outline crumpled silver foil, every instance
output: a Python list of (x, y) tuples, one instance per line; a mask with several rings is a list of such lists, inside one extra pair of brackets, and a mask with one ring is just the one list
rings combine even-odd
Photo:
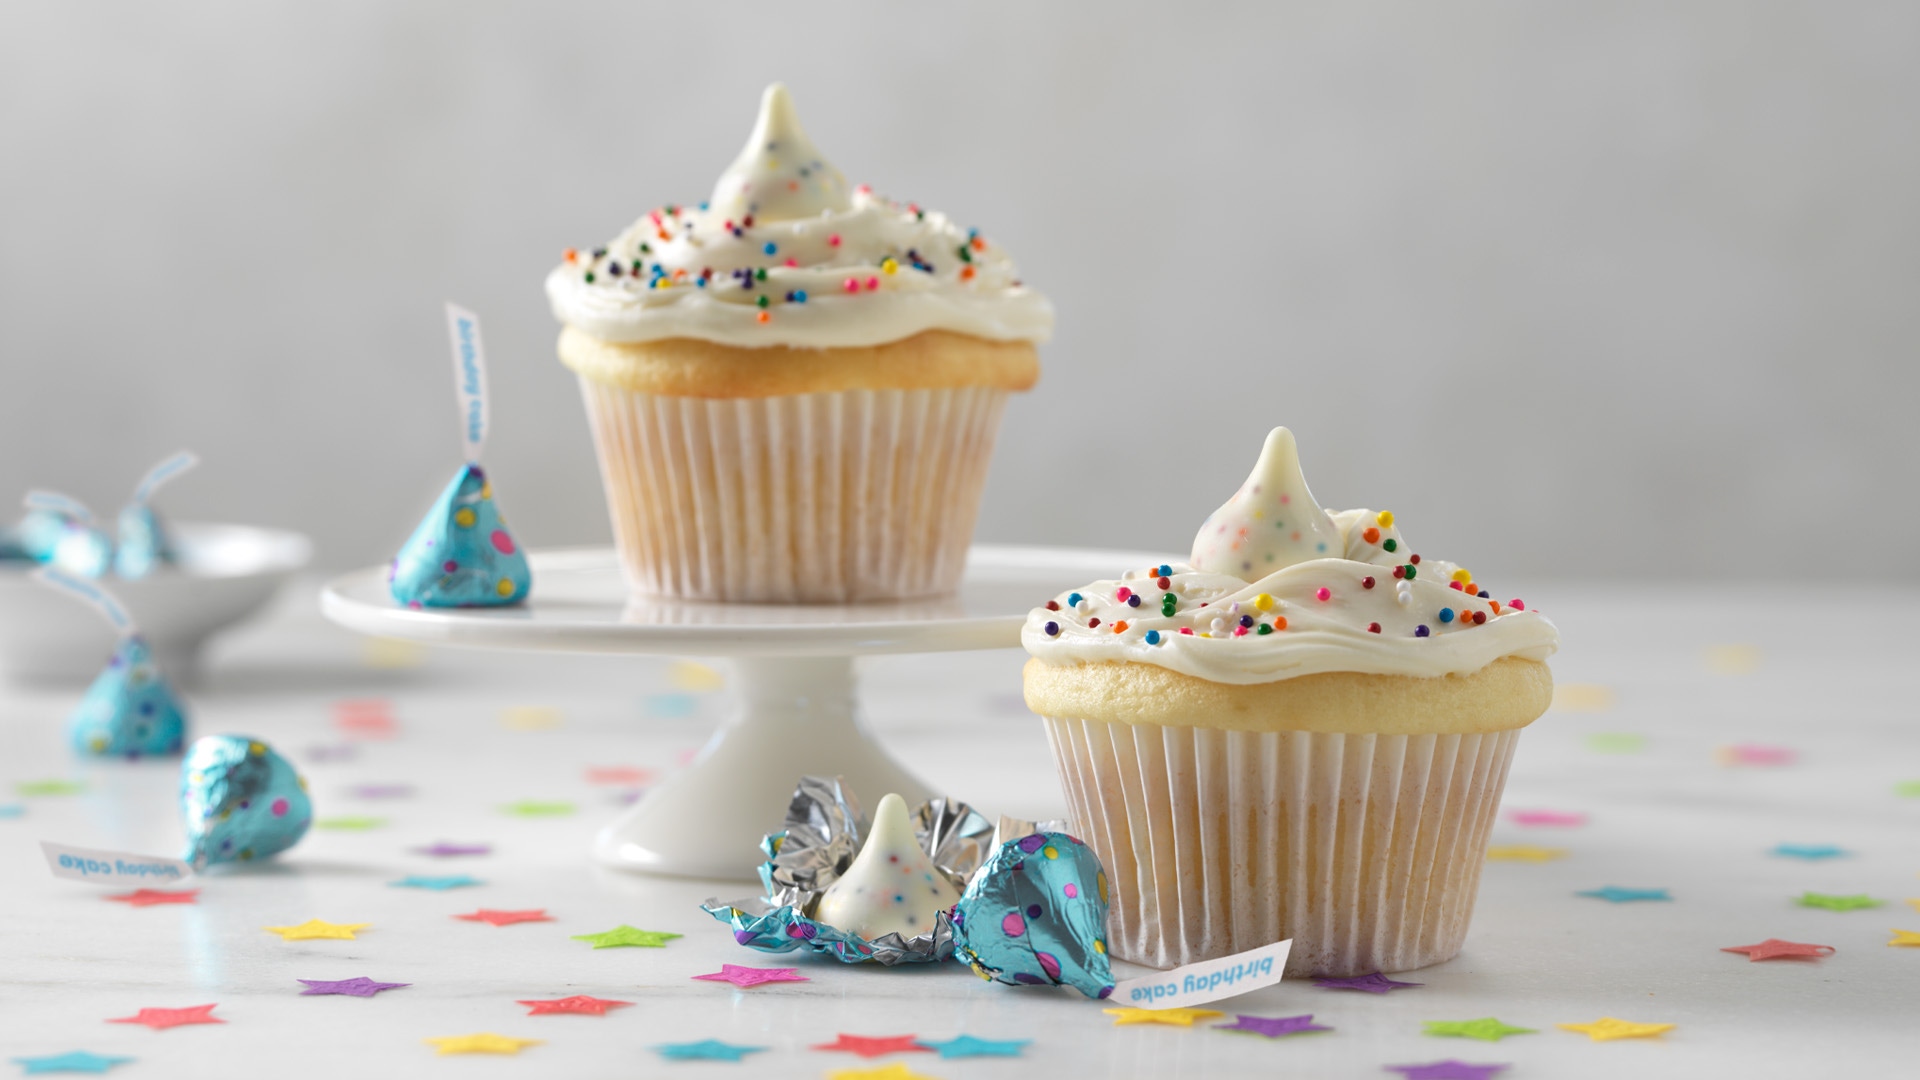
[[(726, 902), (711, 898), (701, 906), (716, 919), (730, 924), (738, 943), (764, 952), (785, 952), (805, 947), (848, 963), (874, 961), (887, 966), (945, 960), (953, 955), (952, 925), (948, 913), (939, 913), (933, 930), (906, 940), (896, 933), (869, 940), (813, 920), (820, 896), (847, 870), (864, 840), (870, 824), (856, 796), (839, 778), (801, 777), (789, 807), (785, 830), (768, 835), (760, 845), (766, 858), (759, 870), (767, 895)], [(994, 825), (964, 802), (936, 797), (913, 810), (914, 833), (935, 866), (961, 891), (993, 849)]]

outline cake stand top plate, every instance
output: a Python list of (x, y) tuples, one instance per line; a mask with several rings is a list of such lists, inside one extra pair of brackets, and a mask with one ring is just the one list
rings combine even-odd
[(1025, 546), (974, 545), (958, 592), (950, 596), (872, 604), (836, 605), (725, 604), (630, 596), (612, 548), (560, 549), (529, 554), (535, 580), (527, 603), (505, 608), (415, 609), (396, 604), (388, 593), (385, 567), (363, 569), (335, 579), (322, 590), (322, 610), (329, 619), (362, 633), (425, 643), (516, 650), (715, 656), (836, 656), (947, 651), (1015, 647), (1027, 612), (1058, 592), (1166, 560), (1161, 556), (1136, 552)]

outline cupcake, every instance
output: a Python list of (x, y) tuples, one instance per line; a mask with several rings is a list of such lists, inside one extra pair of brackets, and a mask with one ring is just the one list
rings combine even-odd
[(1423, 967), (1454, 957), (1466, 935), (1490, 829), (1519, 732), (1547, 709), (1552, 695), (1546, 659), (1558, 646), (1556, 627), (1518, 599), (1498, 599), (1464, 567), (1415, 554), (1386, 510), (1323, 511), (1302, 478), (1293, 435), (1277, 427), (1244, 485), (1198, 532), (1189, 564), (1144, 568), (1064, 594), (1031, 613), (1023, 629), (1025, 701), (1045, 722), (1076, 830), (1104, 860), (1113, 888), (1110, 948), (1116, 956), (1162, 969), (1292, 939), (1287, 974), (1342, 977)]
[(733, 602), (842, 603), (935, 595), (953, 590), (962, 571), (994, 440), (1008, 394), (1032, 387), (1039, 373), (1035, 345), (1051, 334), (1052, 305), (1022, 283), (1005, 251), (939, 213), (853, 187), (811, 144), (782, 85), (768, 87), (749, 142), (703, 203), (660, 206), (600, 249), (569, 253), (545, 282), (561, 331), (558, 357), (579, 375), (622, 563), (632, 588), (655, 595)]

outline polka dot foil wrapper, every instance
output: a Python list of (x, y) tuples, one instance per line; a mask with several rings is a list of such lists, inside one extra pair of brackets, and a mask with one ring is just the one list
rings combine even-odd
[(479, 465), (468, 464), (454, 477), (393, 561), (389, 574), (389, 590), (396, 602), (415, 607), (460, 607), (497, 606), (521, 603), (532, 587), (527, 557), (512, 537), (494, 499), (492, 486)]
[(305, 782), (286, 760), (260, 740), (238, 735), (201, 737), (190, 746), (182, 764), (180, 798), (188, 848), (182, 857), (198, 870), (215, 863), (257, 861), (291, 848), (306, 833), (313, 816)]
[(975, 874), (953, 914), (955, 956), (983, 978), (1013, 985), (1053, 986), (1070, 985), (1092, 1000), (1106, 999), (1114, 987), (1107, 950), (1108, 887), (1101, 861), (1085, 844), (1062, 832), (1038, 832), (1003, 844)]
[(186, 718), (172, 690), (154, 661), (146, 641), (136, 634), (122, 637), (107, 665), (90, 686), (67, 724), (70, 741), (79, 754), (133, 758), (179, 754), (184, 741)]
[[(784, 830), (767, 835), (760, 846), (766, 861), (759, 868), (767, 895), (728, 901), (709, 899), (702, 909), (731, 927), (737, 943), (759, 951), (779, 953), (805, 949), (848, 963), (876, 962), (885, 965), (942, 961), (955, 955), (951, 913), (940, 912), (931, 931), (907, 939), (895, 933), (869, 940), (814, 919), (819, 900), (857, 853), (866, 836), (868, 823), (857, 796), (836, 778), (803, 777), (795, 790)], [(990, 849), (994, 825), (965, 803), (936, 797), (913, 810), (915, 836), (939, 872), (946, 875), (957, 891), (962, 890)]]

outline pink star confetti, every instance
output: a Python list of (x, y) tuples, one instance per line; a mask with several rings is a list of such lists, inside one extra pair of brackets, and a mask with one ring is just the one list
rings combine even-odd
[(173, 891), (142, 888), (130, 893), (108, 895), (104, 898), (111, 901), (126, 903), (134, 907), (142, 907), (167, 904), (191, 904), (196, 902), (199, 889)]
[(748, 988), (768, 983), (810, 981), (808, 977), (799, 975), (795, 968), (757, 968), (723, 963), (721, 972), (693, 975), (693, 979), (711, 981), (725, 981), (742, 988)]
[(1514, 810), (1507, 814), (1508, 820), (1517, 825), (1529, 827), (1577, 827), (1586, 824), (1588, 815), (1578, 812), (1567, 812), (1548, 810)]
[(483, 856), (489, 854), (491, 850), (490, 845), (482, 843), (465, 844), (441, 841), (432, 845), (413, 849), (415, 853), (440, 858), (466, 856)]
[(1748, 743), (1720, 747), (1716, 752), (1716, 757), (1721, 764), (1729, 766), (1778, 767), (1792, 765), (1797, 760), (1797, 751), (1791, 748)]
[(502, 927), (518, 923), (542, 921), (555, 921), (542, 909), (512, 910), (496, 910), (483, 908), (472, 913), (455, 915), (454, 918), (467, 921), (485, 922), (496, 927)]
[(397, 724), (390, 713), (388, 703), (382, 700), (350, 700), (335, 703), (335, 726), (346, 732), (358, 736), (380, 738), (390, 737), (397, 732)]
[(161, 1030), (178, 1026), (200, 1024), (220, 1024), (226, 1021), (209, 1015), (218, 1004), (208, 1004), (178, 1009), (158, 1008), (142, 1008), (134, 1016), (108, 1019), (113, 1023), (141, 1024), (155, 1030)]
[(558, 999), (518, 1000), (518, 1004), (530, 1007), (529, 1016), (557, 1014), (577, 1014), (603, 1016), (609, 1009), (631, 1006), (631, 1002), (599, 998), (588, 995), (576, 995)]
[(1722, 948), (1720, 951), (1746, 954), (1750, 962), (1785, 958), (1816, 958), (1832, 955), (1836, 950), (1833, 946), (1793, 942), (1771, 938), (1757, 944)]
[(606, 785), (636, 785), (650, 783), (655, 775), (653, 770), (639, 767), (625, 766), (587, 768), (585, 773), (588, 783)]

